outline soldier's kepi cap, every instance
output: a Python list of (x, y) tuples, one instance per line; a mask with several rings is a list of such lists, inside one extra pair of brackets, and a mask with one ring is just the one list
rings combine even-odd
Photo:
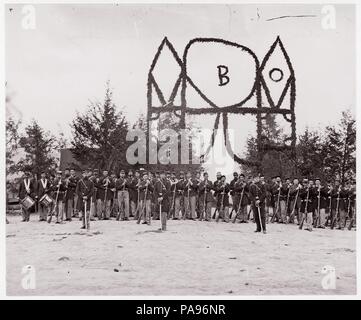
[(203, 176), (208, 175), (208, 172), (204, 172), (203, 175)]
[(239, 173), (235, 172), (234, 171), (233, 176), (238, 176), (238, 174)]
[(172, 173), (169, 171), (166, 172), (167, 175)]
[(120, 169), (120, 173), (124, 173), (126, 172), (122, 169), (121, 171)]
[(184, 172), (182, 171), (179, 172), (180, 175), (184, 175)]

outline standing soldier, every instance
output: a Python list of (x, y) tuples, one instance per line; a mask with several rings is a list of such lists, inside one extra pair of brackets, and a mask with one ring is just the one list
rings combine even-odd
[(308, 179), (304, 179), (302, 188), (300, 190), (299, 194), (301, 201), (301, 203), (300, 210), (302, 214), (302, 220), (301, 220), (299, 228), (302, 229), (304, 223), (305, 227), (305, 230), (310, 231), (312, 231), (313, 219), (313, 206), (314, 202), (313, 200), (315, 196), (315, 191), (311, 184), (309, 183)]
[(60, 171), (57, 171), (57, 174), (52, 185), (52, 189), (54, 193), (54, 199), (55, 199), (53, 211), (55, 211), (56, 221), (57, 225), (63, 221), (64, 210), (63, 203), (66, 186), (65, 180), (62, 179), (62, 171), (58, 170)]
[(266, 233), (266, 227), (265, 210), (266, 188), (265, 184), (262, 184), (259, 179), (259, 176), (256, 176), (251, 184), (250, 183), (249, 190), (249, 194), (252, 205), (252, 209), (254, 213), (254, 216), (257, 227), (255, 231), (256, 232), (261, 232)]
[(213, 200), (214, 200), (211, 191), (213, 186), (212, 182), (208, 180), (208, 172), (203, 172), (204, 180), (200, 182), (199, 187), (199, 191), (200, 213), (200, 220), (205, 219), (205, 221), (211, 221), (211, 211)]
[(218, 213), (217, 222), (218, 222), (220, 218), (222, 218), (224, 222), (229, 222), (229, 196), (228, 194), (230, 190), (229, 184), (227, 182), (226, 184), (226, 179), (225, 175), (222, 175), (221, 178), (220, 182), (217, 186), (217, 205)]
[(327, 191), (325, 187), (321, 185), (321, 181), (318, 177), (315, 181), (315, 189), (314, 206), (316, 219), (315, 222), (315, 227), (324, 229), (325, 227), (326, 218), (327, 196)]
[(285, 201), (285, 218), (284, 223), (288, 223), (290, 210), (289, 211), (290, 205), (290, 188), (292, 184), (291, 183), (290, 178), (286, 178), (285, 181), (284, 189)]
[(160, 218), (161, 222), (161, 229), (162, 231), (166, 231), (167, 218), (167, 215), (169, 211), (169, 201), (170, 183), (166, 177), (165, 173), (161, 172), (159, 177), (155, 183), (154, 188), (154, 192), (156, 196), (157, 200), (157, 210), (159, 213)]
[(295, 216), (297, 217), (297, 224), (299, 225), (302, 218), (301, 216), (300, 207), (301, 199), (300, 201), (299, 193), (301, 186), (298, 178), (294, 178), (293, 180), (293, 184), (291, 185), (289, 189), (290, 199), (290, 211), (289, 220), (288, 222), (293, 224)]
[(65, 175), (65, 190), (64, 201), (65, 205), (64, 207), (66, 219), (66, 221), (70, 221), (72, 220), (74, 196), (77, 183), (77, 182), (71, 174), (69, 170), (68, 170)]
[(242, 223), (248, 223), (247, 218), (247, 205), (249, 204), (248, 189), (247, 183), (246, 183), (244, 174), (240, 174), (238, 179), (234, 185), (233, 189), (234, 191), (234, 199), (235, 215), (233, 221), (234, 224), (238, 216), (240, 220), (239, 222)]
[(116, 219), (118, 212), (118, 205), (117, 192), (115, 186), (116, 186), (117, 176), (115, 172), (112, 172), (110, 176), (110, 180), (112, 181), (111, 195), (112, 196), (111, 198), (110, 217), (115, 217)]
[(151, 201), (153, 197), (154, 186), (148, 177), (148, 176), (147, 172), (144, 172), (143, 175), (139, 188), (140, 190), (140, 210), (138, 220), (137, 224), (138, 224), (143, 216), (143, 224), (147, 224), (150, 225), (151, 213)]
[(177, 184), (178, 180), (176, 178), (176, 173), (174, 172), (172, 172), (170, 182), (170, 206), (169, 217), (167, 218), (173, 217), (174, 220), (175, 218), (175, 201), (177, 192), (176, 187), (177, 189)]
[(108, 174), (108, 170), (103, 170), (103, 174), (102, 178), (100, 178), (98, 183), (97, 186), (97, 212), (99, 220), (109, 220), (110, 218), (110, 200), (112, 196), (110, 191), (113, 187), (112, 182), (109, 177)]
[(24, 173), (24, 177), (21, 182), (19, 187), (19, 191), (18, 193), (19, 199), (22, 204), (21, 206), (22, 210), (22, 222), (29, 222), (30, 216), (30, 207), (28, 208), (22, 203), (25, 199), (26, 197), (35, 198), (35, 192), (34, 183), (30, 177), (30, 173), (27, 169)]
[(184, 196), (184, 201), (185, 213), (184, 218), (189, 218), (187, 219), (195, 220), (196, 218), (196, 198), (198, 186), (196, 179), (192, 178), (192, 175), (190, 171), (188, 171), (186, 176), (187, 180), (185, 181)]
[(80, 211), (83, 212), (82, 217), (82, 225), (81, 229), (85, 229), (85, 228), (89, 229), (90, 211), (91, 199), (93, 195), (94, 184), (93, 183), (90, 179), (90, 174), (85, 170), (84, 169), (82, 176), (82, 177), (78, 182), (76, 190), (77, 190), (78, 194), (78, 198), (81, 203), (80, 206)]
[(181, 172), (180, 170), (179, 179), (176, 184), (175, 205), (174, 220), (178, 220), (179, 218), (179, 211), (182, 211), (182, 216), (186, 215), (185, 214), (183, 198), (183, 194), (185, 186), (184, 174), (182, 170)]
[(76, 174), (74, 169), (72, 168), (71, 167), (70, 172), (71, 177), (75, 184), (74, 194), (73, 205), (73, 210), (72, 217), (78, 217), (78, 196), (76, 191), (76, 187), (79, 180), (79, 179)]
[(331, 223), (331, 228), (333, 229), (336, 224), (338, 223), (338, 229), (344, 230), (344, 227), (345, 212), (346, 206), (345, 201), (347, 197), (346, 191), (342, 187), (338, 178), (335, 182), (335, 186), (333, 190), (331, 191), (332, 205), (331, 218), (332, 216)]
[(197, 170), (195, 180), (196, 180), (197, 186), (196, 203), (196, 215), (199, 219), (201, 213), (200, 209), (199, 194), (199, 186), (201, 182), (201, 172)]
[(230, 183), (229, 185), (230, 187), (230, 193), (232, 201), (232, 207), (230, 215), (231, 218), (232, 216), (233, 211), (236, 212), (237, 212), (236, 198), (236, 194), (234, 188), (235, 190), (235, 184), (238, 180), (238, 173), (236, 172), (233, 173), (233, 178)]
[(137, 186), (138, 180), (137, 178), (133, 176), (133, 171), (131, 170), (130, 169), (128, 173), (129, 185), (129, 198), (130, 204), (129, 202), (130, 210), (130, 215), (131, 217), (135, 217), (136, 215), (136, 210), (138, 197)]
[(276, 181), (272, 189), (273, 196), (275, 201), (274, 206), (275, 204), (273, 215), (271, 222), (273, 222), (274, 218), (277, 218), (277, 222), (280, 223), (285, 223), (286, 221), (286, 209), (285, 211), (287, 192), (288, 194), (288, 189), (286, 185), (283, 184), (281, 179), (280, 176), (276, 176)]
[[(39, 200), (46, 194), (51, 195), (49, 194), (51, 189), (50, 181), (46, 178), (46, 174), (45, 171), (42, 171), (40, 180), (38, 182), (37, 195)], [(41, 203), (39, 203), (39, 221), (46, 221), (47, 215), (50, 213), (51, 205), (47, 206)]]
[[(93, 189), (90, 201), (90, 218), (89, 216), (90, 221), (94, 221), (95, 217), (97, 216), (100, 221), (101, 215), (101, 211), (98, 212), (97, 203), (98, 185), (100, 181), (99, 173), (97, 169), (91, 170), (93, 169), (88, 169), (87, 174), (89, 179), (93, 184)], [(82, 199), (78, 200), (82, 202), (79, 204), (83, 206), (83, 204)], [(82, 219), (80, 216), (80, 220)]]
[(117, 219), (117, 220), (121, 219), (122, 221), (129, 220), (129, 193), (130, 179), (126, 178), (124, 170), (121, 170), (119, 179), (118, 179), (115, 187), (118, 195), (119, 213)]
[[(213, 193), (215, 203), (217, 204), (218, 192), (218, 186), (220, 185), (221, 181), (221, 172), (217, 172), (216, 175), (216, 179), (213, 184), (214, 195)], [(216, 204), (216, 208), (215, 211), (213, 215), (213, 218), (215, 218), (218, 210)]]

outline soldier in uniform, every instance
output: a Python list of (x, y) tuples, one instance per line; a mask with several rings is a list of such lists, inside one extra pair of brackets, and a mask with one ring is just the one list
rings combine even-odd
[(77, 183), (77, 182), (71, 175), (70, 170), (67, 170), (65, 174), (65, 187), (64, 204), (64, 208), (66, 219), (66, 221), (70, 221), (72, 220), (73, 210), (73, 204), (75, 191)]
[(79, 180), (79, 179), (76, 174), (74, 169), (72, 167), (70, 170), (70, 175), (76, 186), (75, 185), (74, 193), (73, 206), (73, 210), (72, 217), (78, 217), (78, 196), (76, 191), (76, 187)]
[(170, 180), (170, 193), (169, 197), (170, 205), (169, 217), (167, 218), (175, 217), (175, 201), (177, 192), (176, 189), (177, 188), (176, 186), (178, 181), (176, 178), (176, 173), (174, 172), (172, 172)]
[(291, 185), (289, 189), (290, 201), (290, 208), (289, 223), (294, 223), (294, 219), (296, 215), (297, 218), (297, 223), (300, 224), (301, 218), (301, 213), (299, 209), (300, 207), (300, 202), (299, 191), (301, 187), (298, 177), (293, 179), (293, 184)]
[(170, 208), (169, 205), (169, 201), (170, 183), (166, 177), (165, 173), (161, 172), (159, 177), (155, 183), (154, 188), (154, 192), (156, 196), (157, 200), (157, 211), (159, 212), (161, 223), (161, 230), (166, 232), (167, 216)]
[(122, 221), (129, 220), (129, 190), (131, 182), (131, 180), (125, 176), (125, 171), (121, 169), (119, 179), (118, 179), (115, 187), (117, 191), (118, 195), (119, 210), (119, 214), (117, 218), (117, 220), (121, 219)]
[(236, 172), (233, 173), (233, 178), (230, 183), (229, 185), (230, 187), (230, 193), (232, 201), (232, 208), (230, 216), (231, 215), (232, 217), (232, 211), (237, 212), (236, 196), (234, 188), (235, 187), (235, 183), (238, 181), (238, 173)]
[(148, 177), (148, 176), (147, 172), (144, 172), (143, 175), (139, 188), (140, 190), (140, 216), (143, 217), (143, 224), (147, 224), (150, 225), (151, 221), (151, 203), (153, 196), (154, 187), (151, 181)]
[[(19, 190), (18, 195), (20, 202), (21, 202), (28, 196), (32, 198), (35, 198), (35, 192), (34, 183), (30, 176), (30, 173), (27, 169), (24, 173), (24, 177), (21, 182), (19, 186)], [(21, 204), (22, 212), (22, 222), (29, 222), (30, 216), (30, 211), (27, 209), (22, 205)]]
[[(304, 179), (303, 182), (302, 188), (300, 189), (299, 196), (301, 200), (300, 211), (302, 213), (303, 217), (302, 219), (304, 222), (305, 230), (310, 231), (312, 231), (313, 221), (313, 213), (314, 209), (313, 206), (314, 202), (313, 199), (315, 195), (315, 191), (311, 184), (309, 183), (308, 179)], [(302, 220), (301, 222), (302, 225)]]
[(62, 178), (62, 171), (60, 170), (59, 169), (52, 185), (52, 190), (54, 193), (54, 201), (55, 201), (53, 210), (55, 210), (56, 222), (58, 224), (62, 222), (63, 222), (64, 209), (63, 204), (64, 196), (66, 188), (66, 184), (64, 180)]
[(254, 213), (255, 220), (257, 227), (255, 232), (261, 232), (266, 233), (266, 225), (265, 210), (266, 188), (265, 184), (262, 184), (259, 179), (259, 176), (256, 176), (253, 182), (249, 185), (248, 189), (250, 198), (252, 205), (252, 209)]
[(89, 228), (90, 213), (91, 199), (93, 195), (94, 184), (93, 183), (90, 179), (90, 174), (85, 170), (84, 169), (82, 176), (82, 177), (78, 182), (77, 187), (76, 189), (78, 193), (78, 198), (80, 202), (81, 200), (80, 207), (80, 211), (83, 212), (82, 217), (82, 225), (81, 229)]
[(197, 219), (196, 218), (196, 197), (198, 189), (198, 184), (196, 180), (197, 179), (192, 178), (192, 175), (190, 171), (188, 171), (186, 177), (184, 192), (184, 201), (185, 213), (184, 217), (193, 220)]
[(98, 219), (101, 220), (109, 220), (110, 218), (110, 201), (112, 197), (111, 190), (113, 188), (114, 188), (113, 184), (108, 174), (108, 170), (103, 170), (103, 174), (102, 178), (100, 178), (98, 183), (97, 184), (97, 209)]
[[(214, 195), (214, 201), (217, 205), (218, 191), (218, 187), (221, 182), (221, 176), (222, 176), (221, 172), (217, 172), (216, 175), (216, 179), (213, 183), (213, 188), (214, 192), (213, 197)], [(216, 208), (214, 213), (213, 218), (215, 217), (218, 210), (216, 204)]]
[[(46, 174), (44, 170), (41, 173), (41, 177), (38, 183), (37, 194), (39, 200), (47, 193), (50, 197), (51, 186), (50, 181), (46, 178)], [(39, 221), (46, 221), (47, 216), (50, 212), (51, 206), (46, 206), (40, 203), (39, 204)]]
[(116, 187), (117, 176), (115, 172), (112, 172), (110, 176), (110, 180), (112, 181), (112, 188), (110, 189), (112, 198), (111, 197), (111, 202), (110, 217), (117, 217), (119, 209), (117, 195)]
[(209, 181), (207, 172), (202, 173), (204, 177), (203, 181), (200, 182), (199, 187), (199, 191), (200, 213), (200, 220), (205, 219), (205, 221), (211, 221), (211, 212), (212, 204), (214, 199), (212, 195), (212, 191), (213, 185), (211, 181)]
[(197, 171), (196, 174), (195, 181), (196, 179), (197, 186), (196, 203), (196, 215), (199, 219), (201, 213), (200, 209), (199, 194), (199, 186), (201, 182), (201, 175), (200, 171)]
[(324, 229), (325, 227), (326, 218), (327, 196), (327, 191), (325, 187), (321, 185), (321, 181), (318, 177), (317, 179), (315, 179), (315, 190), (316, 196), (314, 197), (314, 201), (315, 215), (316, 221), (315, 227)]
[(338, 228), (336, 229), (340, 229), (343, 230), (344, 228), (345, 210), (346, 208), (345, 201), (347, 197), (347, 194), (344, 188), (343, 189), (341, 185), (339, 179), (336, 179), (334, 188), (332, 188), (331, 195), (332, 200), (331, 221), (335, 220), (335, 226), (338, 222)]
[(238, 179), (235, 183), (233, 187), (234, 193), (234, 198), (235, 216), (233, 220), (233, 224), (236, 220), (238, 216), (240, 220), (239, 222), (242, 223), (248, 223), (247, 218), (247, 205), (249, 204), (248, 189), (247, 183), (246, 183), (244, 174), (240, 174)]
[(129, 201), (130, 213), (130, 217), (134, 217), (136, 216), (136, 212), (138, 197), (137, 187), (138, 181), (138, 177), (137, 179), (134, 175), (133, 177), (133, 171), (131, 170), (130, 169), (128, 173), (129, 187)]
[(222, 175), (221, 178), (220, 183), (217, 184), (217, 190), (216, 188), (217, 196), (217, 202), (218, 216), (217, 221), (221, 218), (222, 218), (224, 222), (229, 222), (229, 194), (230, 188), (228, 183), (226, 183), (226, 179), (225, 175)]
[(185, 214), (183, 198), (183, 196), (185, 185), (184, 174), (182, 170), (181, 172), (180, 170), (179, 179), (176, 184), (175, 204), (174, 220), (178, 220), (179, 218), (179, 212), (182, 211), (182, 218)]
[(287, 186), (283, 184), (281, 178), (277, 175), (275, 184), (273, 185), (272, 192), (274, 200), (274, 210), (273, 217), (277, 217), (276, 218), (279, 223), (285, 223), (286, 221), (286, 199), (288, 191)]
[[(90, 218), (89, 216), (90, 221), (94, 221), (96, 216), (100, 221), (101, 216), (101, 212), (100, 208), (98, 213), (97, 203), (98, 185), (100, 180), (99, 173), (97, 169), (91, 170), (93, 169), (88, 169), (87, 174), (89, 179), (93, 184), (93, 189), (90, 201)], [(81, 198), (79, 201), (83, 201)], [(83, 205), (82, 202), (79, 204)], [(82, 219), (80, 216), (80, 220)]]

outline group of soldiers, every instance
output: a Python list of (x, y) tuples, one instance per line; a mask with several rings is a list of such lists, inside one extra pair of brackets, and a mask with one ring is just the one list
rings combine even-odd
[(247, 177), (243, 174), (233, 173), (233, 180), (228, 183), (225, 176), (218, 172), (215, 182), (210, 181), (207, 172), (178, 172), (149, 172), (145, 170), (127, 171), (121, 170), (119, 176), (104, 169), (101, 173), (96, 169), (83, 170), (80, 178), (73, 169), (66, 169), (65, 172), (57, 171), (56, 177), (47, 177), (46, 172), (42, 172), (40, 179), (32, 179), (30, 172), (25, 172), (19, 187), (19, 196), (22, 206), (23, 221), (29, 221), (30, 211), (39, 211), (39, 220), (51, 222), (52, 218), (58, 223), (78, 218), (82, 221), (82, 228), (89, 228), (89, 220), (109, 220), (112, 216), (117, 220), (128, 220), (132, 217), (138, 223), (151, 224), (151, 219), (161, 220), (161, 230), (166, 230), (167, 219), (179, 220), (183, 219), (211, 221), (213, 218), (217, 221), (247, 223), (252, 220), (257, 224), (256, 232), (266, 233), (266, 224), (270, 222), (297, 224), (306, 230), (311, 231), (316, 228), (336, 227), (343, 230), (347, 224), (350, 230), (355, 223), (355, 212), (356, 193), (355, 184), (347, 183), (343, 187), (338, 179), (332, 184), (323, 182), (319, 179), (283, 179), (279, 175), (267, 182), (262, 174), (252, 177)]

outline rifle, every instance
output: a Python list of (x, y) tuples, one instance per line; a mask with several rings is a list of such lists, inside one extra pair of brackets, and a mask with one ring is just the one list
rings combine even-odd
[[(298, 198), (300, 188), (299, 190), (299, 185), (298, 187), (294, 203), (292, 211), (290, 215), (290, 221), (292, 216), (293, 223), (294, 221), (294, 213)], [(298, 221), (298, 218), (297, 219)]]
[(332, 201), (331, 190), (327, 193), (331, 194), (329, 196), (330, 199), (329, 204), (329, 211), (326, 221), (325, 225), (326, 227), (328, 226), (328, 222), (329, 222), (331, 218), (332, 208)]
[(107, 200), (107, 195), (108, 185), (109, 181), (108, 178), (107, 178), (105, 186), (105, 190), (104, 201), (104, 216), (106, 217)]
[(200, 221), (202, 221), (204, 216), (206, 216), (206, 198), (207, 194), (206, 187), (206, 180), (204, 184), (205, 185), (204, 194), (203, 208), (201, 209), (203, 209), (201, 213), (200, 214)]
[(288, 190), (286, 202), (286, 209), (285, 207), (286, 213), (286, 222), (287, 224), (287, 219), (288, 209), (290, 194), (290, 185), (291, 187), (290, 183), (288, 186)]
[(238, 206), (236, 214), (233, 220), (232, 219), (232, 223), (235, 223), (240, 211), (243, 198), (244, 192), (245, 187), (243, 187), (241, 194), (240, 200)]
[(90, 223), (89, 219), (90, 220), (87, 216), (87, 200), (84, 200), (84, 222), (87, 230), (91, 229), (90, 228)]
[(218, 216), (217, 217), (216, 222), (219, 222), (221, 212), (222, 212), (224, 216), (224, 201), (225, 189), (225, 185), (224, 183), (223, 190), (221, 200), (221, 204)]
[(187, 212), (191, 213), (190, 212), (190, 190), (189, 185), (190, 187), (190, 182), (188, 179), (188, 182), (186, 186), (187, 188), (187, 210), (185, 210), (185, 213), (182, 218), (183, 218), (184, 221), (186, 218)]
[(306, 219), (308, 206), (309, 198), (309, 188), (310, 188), (308, 185), (307, 192), (306, 201), (305, 208), (301, 222), (299, 226), (300, 231), (303, 227), (304, 220)]
[(175, 204), (175, 200), (176, 188), (176, 184), (175, 184), (173, 192), (172, 201), (171, 206), (169, 210), (168, 215), (169, 219), (173, 214), (171, 213), (173, 212), (175, 208), (174, 209)]
[(339, 207), (340, 195), (341, 187), (339, 187), (337, 194), (336, 210), (335, 215), (332, 220), (331, 225), (331, 230), (333, 230), (336, 222), (338, 218), (339, 212)]

